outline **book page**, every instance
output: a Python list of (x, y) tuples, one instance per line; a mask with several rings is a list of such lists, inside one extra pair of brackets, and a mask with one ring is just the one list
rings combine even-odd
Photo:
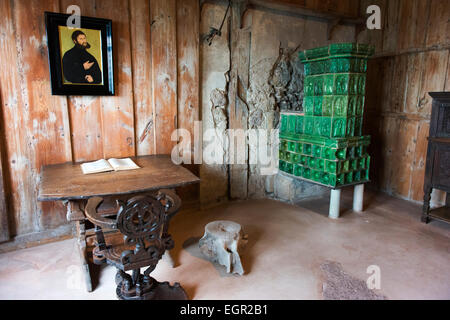
[(114, 170), (112, 166), (109, 163), (109, 162), (104, 159), (100, 160), (81, 164), (81, 167), (83, 174), (89, 174), (94, 173), (105, 172)]
[(140, 167), (135, 164), (130, 158), (121, 159), (111, 158), (112, 159), (108, 159), (108, 161), (115, 171), (126, 170), (139, 169)]

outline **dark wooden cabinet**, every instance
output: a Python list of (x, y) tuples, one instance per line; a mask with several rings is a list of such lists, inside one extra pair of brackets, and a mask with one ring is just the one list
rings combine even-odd
[[(450, 189), (450, 92), (430, 92), (429, 94), (433, 99), (429, 133), (425, 175), (424, 188), (424, 199), (422, 221), (426, 223), (432, 218), (445, 221), (450, 223), (450, 210), (448, 206), (448, 202)], [(433, 188), (447, 192), (447, 197), (446, 206), (438, 209), (430, 210), (430, 203), (431, 193)]]

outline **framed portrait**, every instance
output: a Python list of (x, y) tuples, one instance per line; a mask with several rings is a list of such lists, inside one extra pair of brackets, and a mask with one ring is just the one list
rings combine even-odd
[(95, 18), (81, 16), (80, 28), (67, 27), (67, 21), (70, 15), (50, 12), (45, 12), (45, 19), (48, 44), (48, 52), (52, 95), (114, 95), (113, 49), (112, 38), (112, 20)]

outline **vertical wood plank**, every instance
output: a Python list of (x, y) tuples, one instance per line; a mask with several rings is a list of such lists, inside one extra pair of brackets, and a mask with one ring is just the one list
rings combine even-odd
[(50, 95), (50, 88), (49, 75), (45, 26), (44, 19), (44, 11), (59, 11), (59, 3), (52, 0), (41, 1), (35, 0), (29, 1), (19, 0), (14, 2), (15, 8), (14, 12), (16, 28), (21, 33), (16, 33), (17, 38), (16, 45), (18, 52), (18, 67), (21, 79), (21, 91), (26, 120), (24, 129), (27, 133), (27, 144), (31, 151), (28, 159), (29, 181), (31, 189), (30, 197), (25, 200), (32, 203), (32, 210), (26, 213), (34, 212), (38, 216), (36, 228), (40, 230), (56, 227), (66, 222), (64, 211), (61, 204), (49, 203), (36, 203), (40, 169), (42, 165), (72, 161), (69, 129), (67, 126), (67, 101), (65, 97)]
[(447, 64), (446, 77), (444, 89), (444, 91), (450, 91), (450, 50), (449, 52), (448, 62)]
[(425, 167), (427, 151), (429, 131), (429, 121), (420, 121), (418, 127), (416, 141), (416, 146), (414, 158), (413, 167), (411, 189), (411, 193), (410, 198), (417, 201), (423, 201), (424, 194), (423, 190), (425, 171)]
[(388, 57), (383, 60), (383, 63), (382, 80), (383, 86), (381, 102), (381, 110), (382, 112), (386, 112), (391, 110), (391, 104), (390, 106), (391, 98), (391, 86), (393, 82), (394, 72), (393, 72), (395, 64), (394, 65), (394, 60), (396, 60), (392, 57)]
[(178, 77), (178, 127), (188, 130), (191, 134), (192, 140), (194, 132), (194, 121), (199, 121), (199, 27), (199, 10), (198, 1), (194, 0), (177, 0), (177, 31)]
[[(102, 119), (101, 96), (68, 96), (68, 105), (70, 117), (70, 122), (72, 142), (73, 161), (86, 161), (99, 159), (103, 157), (103, 144)], [(96, 17), (96, 10), (93, 1), (89, 0), (60, 0), (61, 6), (60, 13), (66, 13), (67, 7), (71, 5), (77, 5), (81, 8), (81, 16)]]
[(103, 155), (105, 158), (116, 157), (125, 157), (135, 155), (135, 141), (134, 120), (133, 97), (133, 86), (131, 56), (129, 18), (129, 9), (127, 1), (119, 0), (96, 0), (96, 11), (98, 17), (110, 19), (113, 21), (113, 43), (115, 86), (115, 97), (101, 97), (102, 115), (103, 149)]
[(392, 168), (390, 180), (390, 188), (394, 194), (399, 195), (406, 198), (410, 198), (411, 181), (412, 175), (416, 143), (416, 134), (418, 130), (418, 121), (412, 120), (397, 118), (395, 122), (398, 132), (397, 138), (393, 140), (394, 145), (392, 151), (393, 151), (392, 162), (389, 164)]
[(380, 182), (380, 188), (388, 193), (392, 193), (392, 185), (391, 180), (393, 169), (392, 170), (393, 161), (397, 144), (399, 132), (397, 124), (396, 119), (392, 117), (384, 117), (381, 123), (380, 129), (381, 145), (381, 155), (382, 153), (381, 161), (378, 165), (379, 170)]
[(423, 71), (424, 58), (425, 54), (423, 53), (416, 54), (412, 54), (408, 55), (407, 68), (408, 68), (406, 76), (407, 78), (406, 92), (406, 96), (405, 105), (403, 111), (409, 114), (417, 114), (419, 110), (419, 95), (421, 74)]
[[(329, 11), (330, 12), (338, 12), (339, 4), (337, 1), (329, 0), (322, 0), (317, 3), (316, 8), (320, 11), (325, 12)], [(341, 4), (348, 1), (349, 0), (341, 0), (340, 2)]]
[(305, 0), (305, 6), (306, 8), (314, 10), (315, 9), (317, 10), (318, 9), (319, 1), (320, 0)]
[(152, 101), (154, 106), (155, 114), (154, 121), (156, 137), (155, 136), (156, 144), (155, 152), (158, 154), (170, 154), (175, 142), (171, 142), (171, 135), (177, 126), (177, 63), (176, 40), (176, 0), (155, 0), (150, 2), (151, 28), (152, 50), (151, 48), (152, 70)]
[[(178, 105), (177, 116), (178, 114), (178, 128), (186, 129), (190, 133), (191, 141), (191, 163), (194, 163), (194, 122), (199, 120), (199, 46), (199, 24), (200, 20), (199, 3), (197, 0), (177, 0), (177, 16), (176, 20), (177, 30), (177, 57)], [(199, 184), (177, 189), (177, 193), (182, 197), (184, 201), (197, 200), (199, 195)], [(191, 164), (185, 166), (191, 171), (198, 176), (199, 170), (198, 165)]]
[(407, 65), (408, 59), (407, 61), (408, 55), (398, 55), (393, 58), (394, 62), (394, 66), (392, 82), (390, 85), (390, 93), (391, 97), (389, 106), (389, 111), (394, 112), (402, 112), (405, 101), (405, 93), (407, 78), (406, 76), (408, 67)]
[(9, 222), (11, 226), (11, 237), (19, 233), (33, 232), (35, 224), (35, 215), (28, 214), (35, 208), (28, 200), (30, 196), (32, 188), (28, 170), (29, 149), (27, 147), (25, 117), (26, 110), (23, 106), (20, 83), (21, 79), (19, 74), (18, 63), (18, 54), (16, 46), (16, 38), (14, 19), (14, 7), (11, 7), (12, 2), (8, 1), (0, 1), (0, 11), (3, 17), (0, 21), (0, 57), (9, 63), (0, 63), (0, 86), (2, 101), (2, 108), (6, 143), (5, 148), (8, 155), (8, 162), (3, 164), (9, 166), (10, 176), (10, 181), (8, 181), (11, 196), (8, 202), (12, 212)]
[(370, 178), (373, 185), (379, 186), (380, 182), (381, 162), (382, 164), (382, 141), (380, 133), (380, 129), (383, 119), (381, 116), (381, 101), (383, 97), (383, 80), (384, 62), (387, 58), (378, 58), (368, 60), (367, 75), (366, 87), (365, 100), (363, 124), (363, 134), (372, 136), (368, 151), (371, 157), (371, 163), (376, 164), (370, 167)]
[(399, 7), (400, 1), (397, 0), (391, 1), (387, 1), (386, 9), (383, 20), (384, 18), (383, 35), (383, 52), (392, 52), (396, 51), (397, 47), (398, 33), (399, 11)]
[(398, 50), (404, 50), (410, 48), (422, 48), (425, 44), (427, 25), (429, 18), (430, 1), (412, 0), (401, 0), (399, 10), (400, 10), (399, 17), (398, 46)]
[(449, 56), (449, 50), (445, 51), (430, 51), (424, 53), (424, 62), (420, 84), (418, 108), (419, 113), (429, 116), (431, 113), (431, 104), (432, 100), (428, 93), (434, 91), (443, 91), (445, 86), (446, 69), (448, 64)]
[[(4, 143), (4, 132), (3, 117), (0, 113), (0, 242), (9, 240), (9, 235), (8, 214), (6, 200), (6, 194), (4, 185), (4, 173), (3, 175), (4, 169), (3, 162), (6, 157)], [(4, 106), (3, 105), (0, 93), (0, 106)]]
[(151, 54), (150, 15), (150, 1), (146, 0), (129, 0), (130, 10), (130, 25), (132, 49), (132, 65), (135, 121), (135, 131), (136, 151), (137, 155), (144, 155), (155, 154), (156, 141), (155, 140), (155, 130), (153, 114), (152, 91), (152, 65)]
[(437, 45), (448, 45), (450, 42), (450, 23), (449, 19), (450, 13), (450, 2), (445, 0), (431, 0), (430, 14), (429, 25), (428, 23), (426, 42), (426, 46), (429, 47)]

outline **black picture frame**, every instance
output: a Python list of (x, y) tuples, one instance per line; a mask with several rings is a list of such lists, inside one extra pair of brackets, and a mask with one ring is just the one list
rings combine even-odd
[[(100, 69), (102, 77), (100, 83), (92, 84), (86, 80), (86, 83), (72, 83), (66, 79), (63, 73), (63, 56), (60, 38), (60, 30), (59, 26), (67, 27), (67, 21), (70, 16), (69, 14), (65, 14), (50, 12), (45, 12), (45, 24), (47, 36), (49, 65), (51, 86), (52, 95), (87, 95), (110, 96), (114, 95), (114, 74), (113, 51), (112, 21), (108, 19), (96, 18), (81, 16), (81, 29), (89, 29), (95, 31), (100, 31), (101, 45), (101, 69)], [(75, 28), (69, 30), (78, 30)]]

